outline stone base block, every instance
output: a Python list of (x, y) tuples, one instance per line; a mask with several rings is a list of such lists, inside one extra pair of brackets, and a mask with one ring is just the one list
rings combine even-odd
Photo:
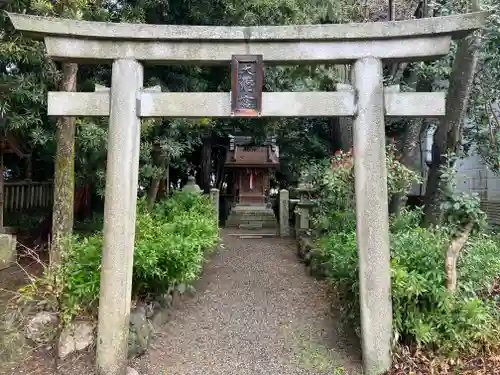
[(16, 244), (17, 244), (16, 240), (16, 236), (12, 234), (0, 234), (0, 270), (4, 269), (9, 267), (16, 262), (17, 258)]
[(273, 229), (277, 227), (277, 221), (273, 210), (264, 206), (237, 205), (233, 208), (226, 222), (226, 226), (230, 228), (250, 229), (273, 228)]

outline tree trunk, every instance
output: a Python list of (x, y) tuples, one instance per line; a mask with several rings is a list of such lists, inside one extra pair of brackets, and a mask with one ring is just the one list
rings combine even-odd
[(211, 137), (205, 137), (203, 140), (200, 164), (201, 168), (200, 172), (200, 188), (206, 193), (210, 193), (210, 180), (212, 161), (212, 141)]
[(153, 152), (153, 161), (157, 167), (161, 169), (162, 173), (160, 175), (153, 177), (147, 196), (147, 210), (151, 212), (156, 201), (158, 193), (160, 186), (161, 180), (164, 179), (166, 166), (167, 162), (167, 158), (165, 154), (159, 149), (159, 145), (154, 145), (156, 146)]
[(4, 224), (4, 206), (5, 208), (4, 199), (4, 160), (3, 141), (4, 140), (0, 139), (0, 228), (3, 232)]
[(471, 232), (473, 227), (473, 223), (469, 222), (464, 228), (460, 235), (453, 239), (447, 251), (445, 263), (445, 268), (447, 276), (446, 282), (446, 286), (449, 292), (454, 293), (457, 287), (457, 261), (459, 253), (465, 244)]
[(216, 178), (215, 187), (220, 190), (222, 189), (222, 185), (224, 181), (224, 170), (226, 155), (226, 149), (222, 147), (219, 147), (217, 154), (216, 171)]
[(166, 159), (165, 172), (163, 178), (161, 178), (158, 191), (157, 198), (159, 200), (164, 199), (164, 198), (169, 196), (170, 192), (170, 161)]
[(389, 21), (394, 21), (395, 19), (396, 10), (395, 5), (395, 0), (389, 0)]
[(166, 178), (162, 178), (160, 181), (157, 197), (157, 199), (163, 199), (168, 194), (166, 193), (167, 187), (166, 182)]
[(164, 193), (167, 198), (170, 194), (170, 161), (167, 161), (165, 174), (165, 178), (163, 180), (165, 184), (165, 188)]
[[(75, 150), (75, 117), (60, 117), (57, 122), (56, 137), (56, 156), (55, 165), (54, 188), (53, 216), (52, 221), (52, 239), (50, 249), (50, 267), (59, 265), (62, 256), (69, 245), (69, 238), (72, 234), (74, 215), (74, 198), (75, 180), (74, 176)], [(60, 85), (60, 91), (76, 91), (76, 83), (77, 79), (78, 65), (74, 63), (62, 63), (62, 79)]]
[[(331, 150), (334, 152), (340, 149), (347, 152), (352, 146), (353, 126), (353, 122), (352, 118), (348, 117), (338, 117), (332, 119), (331, 126), (332, 131), (334, 140), (335, 150)], [(338, 77), (339, 83), (348, 84), (350, 83), (349, 74), (350, 67), (347, 65), (336, 65), (335, 68)]]
[[(409, 64), (407, 61), (402, 63), (394, 63), (389, 66), (390, 75), (393, 77), (392, 81), (396, 84), (400, 82), (403, 77), (404, 73), (407, 68)], [(423, 18), (432, 17), (433, 15), (428, 5), (428, 0), (421, 0), (417, 6), (413, 16), (418, 19)], [(389, 14), (392, 13), (395, 17), (395, 5), (395, 1), (390, 0), (389, 5)]]
[[(406, 167), (412, 169), (416, 150), (420, 143), (420, 136), (425, 130), (427, 124), (424, 119), (418, 119), (410, 120), (405, 129), (404, 140), (402, 149), (400, 162)], [(391, 198), (389, 208), (390, 213), (398, 216), (406, 204), (407, 198), (407, 193), (396, 193)], [(431, 91), (432, 87), (432, 83), (429, 81), (418, 81), (416, 84), (416, 91), (423, 92)], [(410, 78), (410, 84), (417, 80), (415, 73)]]
[(466, 112), (473, 79), (476, 69), (477, 61), (478, 57), (476, 52), (479, 42), (478, 37), (472, 36), (461, 40), (457, 44), (457, 50), (453, 67), (446, 103), (446, 115), (441, 121), (434, 135), (432, 151), (432, 161), (429, 171), (424, 202), (424, 213), (423, 226), (438, 225), (442, 219), (442, 212), (440, 207), (441, 193), (439, 186), (441, 178), (441, 168), (446, 162), (446, 154), (449, 152), (457, 152), (460, 148), (460, 140), (462, 132), (462, 125)]
[[(425, 129), (425, 122), (421, 119), (416, 119), (409, 123), (405, 132), (404, 141), (400, 162), (406, 167), (411, 168), (414, 159), (415, 151), (416, 150), (420, 140), (420, 135)], [(398, 216), (406, 205), (407, 200), (407, 196), (406, 192), (402, 192), (396, 193), (391, 197), (389, 208), (390, 213)]]

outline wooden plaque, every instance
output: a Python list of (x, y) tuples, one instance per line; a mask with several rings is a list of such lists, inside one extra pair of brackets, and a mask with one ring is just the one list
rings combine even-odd
[(232, 115), (237, 116), (241, 116), (252, 117), (261, 115), (262, 109), (263, 67), (263, 60), (262, 55), (232, 55), (232, 88), (231, 105)]

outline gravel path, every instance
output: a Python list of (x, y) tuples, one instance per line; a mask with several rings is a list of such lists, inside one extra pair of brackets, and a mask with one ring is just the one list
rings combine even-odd
[(252, 239), (242, 239), (228, 236), (223, 230), (223, 247), (207, 265), (203, 276), (196, 286), (197, 292), (194, 297), (186, 298), (174, 312), (148, 353), (133, 364), (141, 375), (239, 375), (352, 374), (360, 374), (359, 349), (344, 337), (340, 337), (331, 310), (331, 300), (326, 286), (306, 274), (304, 266), (298, 261), (293, 241), (287, 241), (276, 238)]

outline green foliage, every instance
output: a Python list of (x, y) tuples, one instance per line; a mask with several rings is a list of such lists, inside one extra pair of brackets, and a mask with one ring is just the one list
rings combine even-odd
[(77, 118), (76, 123), (75, 150), (75, 166), (76, 178), (75, 182), (77, 186), (81, 186), (92, 185), (100, 196), (104, 196), (105, 178), (105, 169), (107, 153), (108, 123), (108, 119), (90, 118)]
[(490, 168), (498, 173), (500, 172), (500, 109), (499, 105), (500, 89), (500, 50), (498, 47), (500, 44), (500, 3), (496, 0), (482, 0), (484, 10), (488, 10), (492, 12), (488, 22), (481, 34), (481, 44), (479, 47), (479, 67), (473, 83), (469, 108), (469, 112), (473, 126), (466, 129), (467, 143), (473, 142), (476, 146), (483, 158)]
[(73, 316), (80, 314), (92, 313), (98, 302), (100, 286), (100, 266), (102, 243), (102, 236), (99, 232), (88, 237), (79, 237), (75, 236), (67, 254), (64, 254), (63, 263), (57, 271), (56, 285), (61, 285), (56, 296), (58, 304), (57, 309), (59, 309), (63, 318), (69, 322)]
[[(480, 210), (478, 197), (456, 193), (456, 181), (455, 156), (450, 154), (447, 159), (449, 163), (442, 171), (441, 188), (445, 215), (445, 226), (429, 229), (420, 228), (421, 211), (404, 211), (400, 216), (391, 218), (391, 269), (395, 343), (414, 344), (453, 355), (468, 351), (478, 351), (486, 348), (490, 349), (499, 344), (500, 314), (494, 302), (484, 297), (488, 295), (495, 279), (500, 275), (500, 261), (497, 238), (481, 232), (473, 234), (461, 252), (458, 262), (458, 292), (452, 295), (446, 288), (445, 255), (451, 239), (469, 222), (474, 222), (477, 228), (483, 228), (486, 215)], [(304, 175), (305, 179), (316, 187), (316, 198), (319, 207), (316, 217), (316, 228), (323, 231), (324, 236), (317, 240), (318, 249), (314, 253), (317, 262), (326, 264), (325, 275), (343, 296), (342, 312), (345, 320), (359, 329), (359, 294), (358, 261), (354, 207), (354, 173), (351, 153), (337, 152), (331, 164), (311, 166)], [(389, 144), (387, 156), (389, 194), (406, 191), (412, 182), (419, 179), (412, 171), (399, 164), (393, 146)]]
[[(139, 178), (142, 185), (147, 186), (151, 180), (164, 178), (167, 171), (167, 167), (171, 165), (176, 166), (182, 159), (185, 154), (193, 150), (195, 146), (201, 144), (200, 132), (195, 121), (183, 119), (175, 119), (173, 120), (143, 120), (141, 135), (140, 163)], [(162, 164), (161, 160), (165, 161)]]
[(500, 274), (500, 251), (499, 247), (500, 241), (500, 236), (496, 233), (476, 233), (467, 244), (465, 248), (461, 250), (458, 261), (458, 265), (461, 275), (458, 286), (462, 292), (473, 296), (477, 291), (484, 292), (489, 295), (492, 291), (495, 280)]
[[(498, 98), (500, 97), (500, 54), (500, 3), (496, 0), (481, 0), (481, 9), (492, 12), (485, 27), (474, 35), (479, 37), (475, 42), (471, 44), (471, 48), (477, 49), (478, 59), (478, 67), (472, 84), (467, 116), (470, 121), (468, 125), (464, 127), (464, 134), (463, 145), (466, 151), (478, 151), (490, 168), (495, 171), (500, 171), (500, 110)], [(453, 42), (451, 50), (447, 56), (430, 64), (424, 63), (415, 64), (420, 77), (424, 77), (433, 81), (433, 85), (438, 89), (447, 88), (456, 50), (456, 42)], [(461, 14), (472, 11), (478, 11), (467, 6), (472, 3), (468, 1), (447, 0), (434, 3), (436, 15)]]
[(28, 233), (32, 232), (37, 229), (37, 228), (47, 215), (47, 212), (32, 212), (28, 215), (21, 213), (10, 213), (5, 216), (4, 223), (5, 227), (13, 227), (18, 229), (22, 232)]
[[(342, 216), (352, 217), (355, 205), (354, 192), (354, 164), (352, 152), (337, 151), (330, 163), (326, 161), (309, 166), (303, 170), (302, 179), (310, 183), (316, 187), (315, 193), (316, 193), (315, 199), (318, 203), (319, 213), (316, 217), (318, 230), (329, 230), (333, 224), (337, 225), (344, 221), (339, 221), (339, 215)], [(396, 153), (394, 144), (390, 143), (387, 147), (386, 155), (388, 196), (389, 198), (396, 193), (406, 193), (412, 183), (420, 182), (420, 176), (416, 173), (403, 165), (399, 161)]]
[(76, 233), (81, 236), (85, 236), (93, 234), (102, 231), (103, 227), (104, 218), (103, 213), (99, 212), (93, 212), (91, 217), (87, 218), (82, 221), (75, 221), (73, 228), (74, 233)]
[(202, 268), (205, 250), (213, 249), (218, 239), (218, 223), (212, 203), (208, 196), (199, 196), (195, 194), (175, 193), (173, 197), (156, 205), (151, 214), (143, 214), (138, 217), (136, 233), (136, 240), (134, 270), (134, 290), (136, 294), (141, 295), (164, 290), (169, 286), (175, 283), (187, 283), (196, 279)]
[[(485, 348), (490, 349), (499, 345), (498, 339), (500, 332), (500, 313), (492, 301), (481, 298), (487, 288), (491, 287), (494, 278), (500, 276), (500, 260), (497, 243), (491, 235), (483, 234), (472, 237), (463, 250), (458, 263), (459, 291), (454, 295), (450, 294), (445, 287), (446, 276), (444, 266), (445, 252), (450, 240), (450, 232), (445, 228), (424, 229), (419, 227), (421, 211), (404, 212), (391, 222), (391, 259), (392, 293), (394, 324), (394, 343), (416, 344), (421, 347), (430, 348), (448, 355), (479, 351)], [(317, 241), (318, 249), (316, 253), (319, 261), (327, 263), (326, 276), (344, 297), (343, 312), (344, 319), (359, 329), (359, 296), (358, 261), (355, 230), (344, 231), (333, 230)]]
[(451, 153), (446, 156), (447, 163), (442, 166), (440, 172), (440, 190), (442, 194), (442, 201), (441, 206), (445, 221), (452, 234), (457, 234), (461, 232), (466, 224), (472, 221), (477, 229), (485, 228), (487, 224), (487, 217), (480, 206), (481, 201), (477, 193), (464, 193), (466, 192), (457, 193), (456, 179), (457, 175), (456, 161), (458, 159), (456, 155)]
[[(208, 196), (202, 196), (177, 192), (169, 199), (157, 203), (149, 214), (146, 210), (144, 202), (140, 201), (138, 207), (134, 253), (133, 290), (134, 298), (163, 292), (176, 283), (188, 283), (194, 281), (200, 273), (203, 265), (205, 252), (214, 248), (218, 241), (218, 223), (213, 206)], [(49, 275), (39, 280), (22, 292), (25, 297), (43, 296), (51, 299), (53, 307), (61, 312), (64, 319), (69, 319), (79, 314), (94, 314), (99, 297), (101, 252), (103, 244), (102, 232), (98, 231), (88, 236), (74, 236), (69, 253), (64, 254), (64, 261), (54, 278)]]

